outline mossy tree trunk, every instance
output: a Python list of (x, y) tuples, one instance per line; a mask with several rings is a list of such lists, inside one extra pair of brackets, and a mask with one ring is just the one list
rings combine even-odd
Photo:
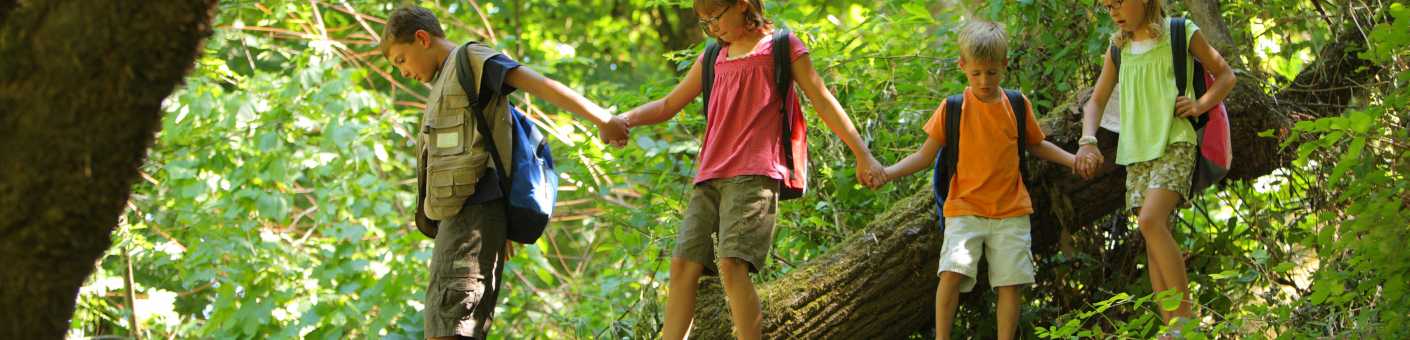
[(59, 339), (67, 332), (80, 287), (112, 242), (112, 235), (143, 158), (161, 124), (161, 104), (190, 70), (203, 40), (211, 34), (210, 22), (216, 5), (214, 0), (15, 1), (0, 0), (0, 149), (0, 258), (6, 264), (0, 275), (0, 339)]

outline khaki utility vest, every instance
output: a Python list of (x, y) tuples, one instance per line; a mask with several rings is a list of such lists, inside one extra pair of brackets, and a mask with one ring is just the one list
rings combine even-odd
[[(476, 93), (483, 94), (482, 98), (489, 101), (484, 113), (496, 141), (510, 141), (509, 102), (507, 96), (498, 95), (500, 91), (480, 91), (486, 61), (500, 53), (483, 44), (473, 43), (454, 48), (434, 79), (430, 99), (419, 125), (417, 175), (418, 191), (417, 226), (424, 233), (431, 229), (428, 235), (434, 237), (435, 221), (448, 219), (458, 214), (466, 202), (475, 192), (477, 183), (491, 166), (490, 155), (471, 108), (471, 102), (458, 80), (458, 63), (469, 62)], [(510, 164), (512, 143), (500, 142), (497, 148), (504, 164)], [(457, 58), (461, 49), (466, 49), (468, 59)]]

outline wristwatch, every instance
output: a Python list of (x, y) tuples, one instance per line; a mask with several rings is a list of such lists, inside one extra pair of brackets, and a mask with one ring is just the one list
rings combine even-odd
[(1094, 145), (1098, 144), (1098, 141), (1096, 136), (1082, 136), (1078, 141), (1079, 146), (1084, 145)]

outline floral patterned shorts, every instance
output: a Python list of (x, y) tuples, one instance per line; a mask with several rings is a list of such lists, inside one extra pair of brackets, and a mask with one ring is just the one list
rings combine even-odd
[(1196, 145), (1186, 143), (1176, 143), (1167, 146), (1162, 156), (1152, 160), (1127, 165), (1126, 192), (1126, 205), (1128, 209), (1136, 209), (1143, 205), (1146, 191), (1150, 189), (1163, 189), (1176, 192), (1183, 198), (1188, 199), (1195, 162)]

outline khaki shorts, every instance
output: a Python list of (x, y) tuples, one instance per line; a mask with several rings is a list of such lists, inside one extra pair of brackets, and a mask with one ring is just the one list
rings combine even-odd
[(1181, 198), (1188, 198), (1195, 166), (1195, 157), (1196, 147), (1188, 143), (1175, 143), (1167, 146), (1162, 156), (1152, 160), (1127, 165), (1126, 194), (1126, 205), (1128, 209), (1137, 209), (1143, 205), (1146, 191), (1150, 189), (1164, 189), (1178, 193)]
[(718, 274), (717, 259), (738, 258), (748, 263), (750, 272), (758, 273), (758, 268), (763, 267), (771, 248), (778, 204), (779, 181), (766, 176), (738, 176), (711, 180), (696, 185), (692, 190), (682, 227), (678, 233), (673, 256), (703, 264), (707, 275)]
[(435, 239), (430, 267), (431, 280), (427, 292), (425, 306), (425, 337), (461, 336), (475, 338), (486, 338), (492, 322), (504, 265), (503, 254), (506, 238), (505, 200), (499, 199), (482, 203), (467, 203), (458, 214), (441, 222)]
[(988, 256), (989, 281), (991, 288), (1035, 283), (1035, 270), (1031, 249), (1031, 227), (1029, 216), (1025, 216), (996, 219), (973, 216), (945, 217), (944, 237), (937, 275), (947, 271), (961, 274), (966, 277), (960, 284), (960, 292), (971, 292), (975, 286), (979, 262), (984, 256)]

